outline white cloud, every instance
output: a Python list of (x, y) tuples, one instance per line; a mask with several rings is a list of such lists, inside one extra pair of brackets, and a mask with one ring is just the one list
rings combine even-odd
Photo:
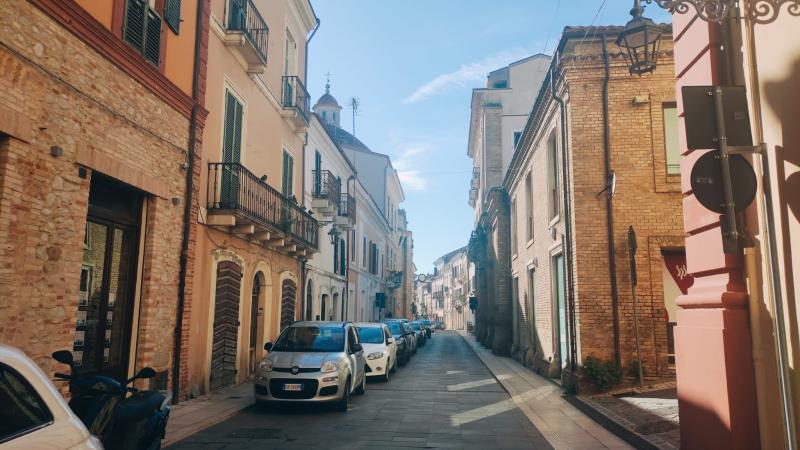
[(518, 47), (502, 51), (476, 62), (462, 65), (455, 71), (439, 75), (420, 87), (403, 101), (402, 103), (411, 104), (423, 101), (435, 95), (441, 94), (479, 82), (484, 81), (489, 72), (503, 67), (513, 62), (531, 55), (531, 52), (521, 47)]
[(423, 174), (418, 168), (418, 156), (431, 151), (433, 146), (430, 143), (409, 143), (398, 146), (393, 153), (399, 156), (395, 159), (393, 157), (393, 166), (397, 172), (403, 188), (413, 191), (425, 191), (428, 187), (428, 181)]

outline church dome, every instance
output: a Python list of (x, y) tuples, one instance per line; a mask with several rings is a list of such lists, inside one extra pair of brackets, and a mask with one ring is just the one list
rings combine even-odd
[(318, 100), (316, 104), (321, 106), (322, 105), (326, 105), (339, 107), (340, 106), (337, 101), (330, 93), (326, 91), (326, 93), (321, 96)]

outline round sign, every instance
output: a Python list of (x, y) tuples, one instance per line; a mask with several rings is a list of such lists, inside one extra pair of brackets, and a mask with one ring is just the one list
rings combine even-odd
[[(721, 168), (718, 154), (712, 151), (705, 154), (698, 159), (692, 169), (690, 181), (694, 195), (703, 206), (712, 211), (721, 214), (726, 213), (722, 184)], [(729, 155), (729, 161), (733, 199), (736, 210), (741, 211), (748, 207), (755, 197), (757, 188), (757, 181), (755, 173), (752, 167), (746, 159), (740, 155)]]
[(421, 274), (417, 276), (417, 280), (424, 283), (427, 279), (426, 275), (425, 274)]

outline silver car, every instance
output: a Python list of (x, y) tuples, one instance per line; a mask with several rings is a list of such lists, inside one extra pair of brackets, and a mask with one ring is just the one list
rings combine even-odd
[(333, 402), (339, 411), (347, 411), (352, 392), (361, 395), (366, 391), (365, 358), (364, 351), (355, 326), (350, 322), (303, 321), (292, 324), (285, 329), (274, 343), (265, 343), (265, 348), (269, 353), (259, 364), (254, 381), (255, 398), (258, 404), (267, 404), (271, 402)]

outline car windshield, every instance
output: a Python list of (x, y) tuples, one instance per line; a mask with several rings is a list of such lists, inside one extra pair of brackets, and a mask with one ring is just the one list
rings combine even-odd
[(414, 330), (419, 331), (421, 330), (420, 324), (418, 323), (412, 323), (411, 327), (412, 326)]
[(359, 327), (358, 331), (361, 342), (365, 343), (374, 344), (379, 344), (384, 343), (384, 339), (385, 337), (383, 329), (379, 327)]
[(345, 337), (343, 328), (335, 327), (300, 326), (288, 328), (278, 339), (273, 347), (274, 351), (299, 352), (341, 352), (344, 348)]
[(398, 335), (402, 334), (402, 329), (400, 323), (394, 322), (389, 322), (391, 323), (387, 323), (387, 325), (393, 335)]

